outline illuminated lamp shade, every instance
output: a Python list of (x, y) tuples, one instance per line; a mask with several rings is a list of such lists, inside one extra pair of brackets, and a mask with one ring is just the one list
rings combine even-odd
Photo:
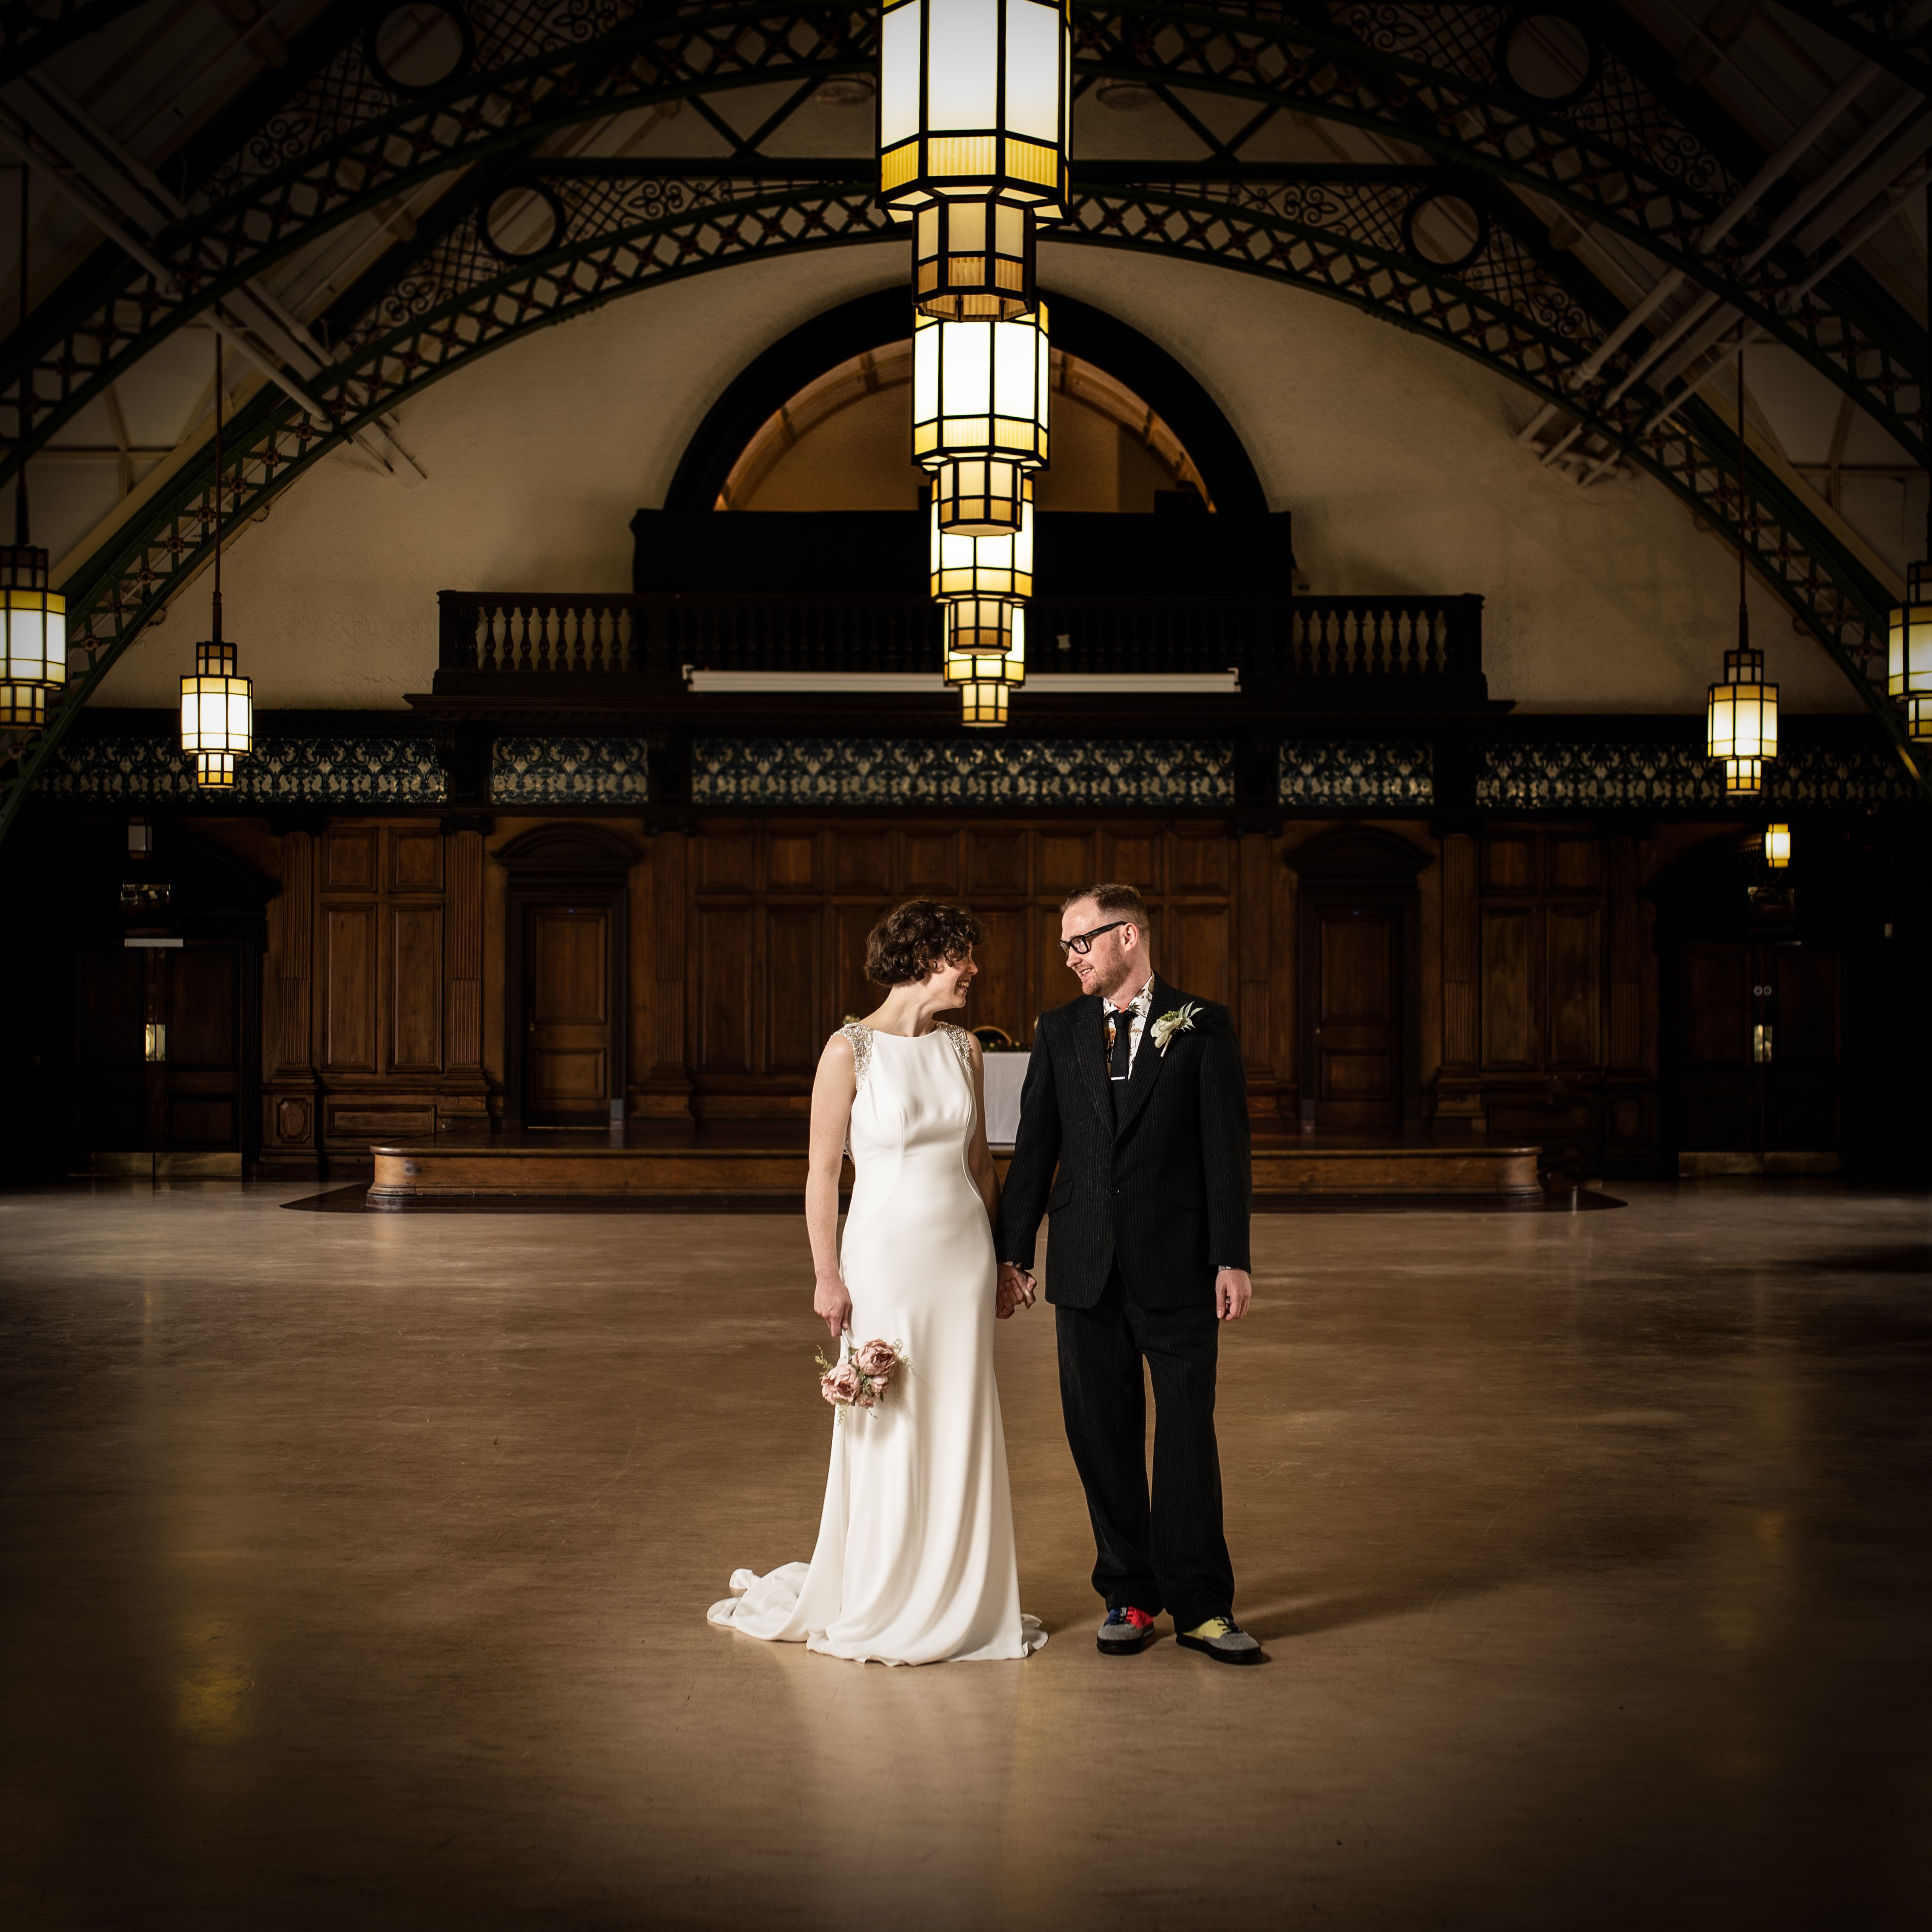
[(1022, 477), (1021, 521), (1018, 530), (994, 536), (972, 536), (942, 530), (936, 502), (932, 518), (930, 578), (931, 595), (939, 601), (976, 597), (1024, 598), (1033, 595), (1034, 519), (1030, 476)]
[(1778, 823), (1768, 825), (1763, 838), (1763, 854), (1766, 865), (1774, 870), (1789, 867), (1791, 855), (1791, 831), (1788, 824)]
[(1049, 350), (1047, 308), (1043, 303), (1024, 317), (1010, 321), (940, 321), (921, 314), (915, 318), (913, 355), (912, 455), (915, 462), (928, 468), (965, 459), (1005, 462), (1027, 470), (1048, 464)]
[(196, 672), (181, 680), (181, 741), (183, 751), (196, 756), (197, 784), (206, 789), (232, 789), (236, 782), (236, 759), (252, 751), (252, 691), (249, 679), (236, 675), (236, 647), (230, 643), (204, 643), (196, 645)]
[(1011, 688), (1024, 682), (1024, 607), (1009, 606), (1009, 648), (1003, 652), (982, 652), (972, 647), (971, 634), (956, 627), (955, 616), (962, 605), (946, 604), (946, 633), (944, 666), (946, 681), (962, 691), (962, 722), (971, 728), (998, 728), (1008, 723), (1008, 694)]
[(920, 312), (938, 320), (1013, 320), (1033, 310), (1037, 302), (1035, 233), (1031, 218), (1024, 211), (997, 201), (946, 200), (920, 209), (915, 220), (914, 301)]
[(1025, 524), (1030, 478), (1016, 464), (970, 459), (939, 465), (933, 472), (934, 514), (944, 534), (982, 539), (1016, 536)]
[(1890, 612), (1888, 689), (1892, 697), (1906, 700), (1908, 730), (1913, 739), (1932, 739), (1932, 562), (1918, 562), (1909, 566), (1905, 600)]
[(1707, 757), (1726, 760), (1726, 796), (1753, 796), (1762, 790), (1763, 762), (1778, 757), (1778, 686), (1763, 680), (1764, 654), (1747, 646), (1725, 652), (1725, 677), (1709, 687), (1707, 705)]
[(49, 589), (49, 553), (35, 545), (0, 546), (0, 725), (38, 728), (45, 722), (49, 694), (65, 683), (67, 674), (67, 626), (64, 598)]
[(945, 607), (945, 675), (948, 682), (957, 683), (997, 676), (1012, 683), (1022, 682), (1024, 676), (1024, 607), (1002, 598), (962, 599), (948, 603)]
[(1068, 200), (1072, 52), (1068, 0), (884, 0), (881, 17), (878, 127), (881, 200), (889, 208), (908, 214), (943, 198), (979, 198), (1058, 219)]

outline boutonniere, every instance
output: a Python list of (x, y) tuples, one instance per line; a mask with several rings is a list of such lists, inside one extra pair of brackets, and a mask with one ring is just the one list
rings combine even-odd
[(1154, 1019), (1149, 1030), (1154, 1046), (1162, 1056), (1175, 1034), (1193, 1030), (1195, 1016), (1199, 1010), (1197, 1004), (1191, 1001)]

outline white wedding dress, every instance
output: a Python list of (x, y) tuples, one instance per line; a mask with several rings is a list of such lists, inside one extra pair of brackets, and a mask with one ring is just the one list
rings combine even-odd
[(997, 1265), (987, 1214), (966, 1165), (976, 1118), (970, 1043), (963, 1030), (944, 1024), (922, 1037), (896, 1036), (852, 1023), (842, 1030), (851, 1044), (859, 1075), (849, 1136), (856, 1178), (840, 1255), (855, 1346), (875, 1338), (903, 1344), (906, 1359), (878, 1408), (836, 1424), (818, 1542), (811, 1562), (731, 1576), (734, 1596), (712, 1606), (709, 1620), (766, 1640), (800, 1641), (830, 1656), (892, 1664), (1020, 1658), (1046, 1642), (1045, 1632), (1020, 1612), (1007, 1466), (993, 1358)]

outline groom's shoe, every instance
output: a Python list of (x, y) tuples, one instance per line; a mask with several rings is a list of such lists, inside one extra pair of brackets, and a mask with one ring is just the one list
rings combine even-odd
[(1220, 1662), (1232, 1664), (1256, 1664), (1263, 1660), (1263, 1654), (1257, 1640), (1236, 1625), (1230, 1616), (1213, 1617), (1193, 1629), (1185, 1631), (1177, 1630), (1176, 1640), (1178, 1645), (1202, 1652)]
[(1097, 1635), (1097, 1648), (1102, 1654), (1122, 1655), (1136, 1654), (1145, 1648), (1154, 1634), (1154, 1619), (1147, 1613), (1133, 1606), (1110, 1608)]

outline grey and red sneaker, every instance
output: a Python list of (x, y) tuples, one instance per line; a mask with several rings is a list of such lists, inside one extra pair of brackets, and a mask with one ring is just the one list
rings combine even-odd
[(1130, 1606), (1110, 1608), (1097, 1635), (1097, 1648), (1102, 1654), (1132, 1654), (1142, 1651), (1154, 1635), (1154, 1617), (1137, 1608)]

